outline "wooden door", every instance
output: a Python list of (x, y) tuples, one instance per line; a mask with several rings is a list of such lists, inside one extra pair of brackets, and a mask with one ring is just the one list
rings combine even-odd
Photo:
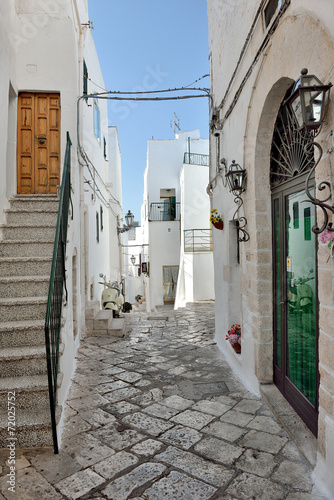
[(20, 93), (18, 100), (18, 127), (17, 150), (17, 190), (18, 194), (45, 194), (56, 193), (57, 187), (60, 183), (60, 95), (48, 93)]

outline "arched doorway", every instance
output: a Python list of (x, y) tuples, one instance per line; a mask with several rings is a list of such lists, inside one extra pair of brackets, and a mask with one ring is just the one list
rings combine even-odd
[(300, 131), (288, 110), (282, 103), (277, 116), (272, 141), (270, 159), (270, 181), (272, 197), (273, 253), (274, 378), (276, 385), (314, 434), (317, 435), (318, 408), (318, 318), (316, 237), (311, 228), (315, 223), (315, 209), (308, 199), (305, 192), (305, 179), (313, 163), (313, 157), (305, 154), (305, 146), (313, 140), (312, 132)]

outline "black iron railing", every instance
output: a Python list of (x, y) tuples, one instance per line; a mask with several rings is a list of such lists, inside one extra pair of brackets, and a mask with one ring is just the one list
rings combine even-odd
[(191, 164), (203, 166), (209, 166), (209, 155), (202, 154), (190, 153), (186, 152), (185, 154), (184, 152), (184, 164)]
[(149, 217), (149, 221), (180, 221), (180, 202), (176, 202), (167, 200), (159, 202), (151, 203), (150, 206)]
[(184, 252), (208, 252), (213, 250), (212, 241), (212, 229), (191, 229), (189, 230), (184, 230)]
[(58, 373), (59, 352), (62, 306), (64, 288), (66, 295), (66, 303), (67, 301), (67, 294), (65, 272), (65, 263), (67, 232), (71, 187), (70, 183), (71, 157), (71, 139), (67, 131), (67, 141), (60, 197), (52, 264), (51, 269), (49, 289), (45, 325), (45, 337), (48, 379), (51, 417), (52, 430), (54, 447), (54, 453), (58, 453), (58, 444), (56, 426), (57, 377)]

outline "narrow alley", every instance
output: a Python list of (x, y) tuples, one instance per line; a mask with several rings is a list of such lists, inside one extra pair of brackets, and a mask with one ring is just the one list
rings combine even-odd
[(214, 341), (214, 303), (189, 304), (185, 309), (175, 311), (170, 307), (162, 307), (155, 313), (136, 311), (126, 315), (126, 333), (123, 339), (89, 336), (83, 339), (78, 355), (76, 373), (67, 401), (66, 418), (59, 456), (48, 449), (17, 450), (17, 489), (15, 494), (7, 491), (7, 470), (5, 449), (1, 457), (2, 474), (0, 499), (41, 500), (79, 499), (140, 500), (220, 500), (245, 499), (268, 500), (318, 500), (326, 498), (315, 492), (312, 483), (312, 469), (263, 401), (247, 391), (231, 371)]

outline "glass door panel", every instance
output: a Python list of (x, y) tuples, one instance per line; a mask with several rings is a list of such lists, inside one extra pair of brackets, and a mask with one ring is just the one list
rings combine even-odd
[(281, 337), (282, 339), (281, 330), (281, 291), (282, 285), (280, 277), (281, 275), (281, 260), (280, 256), (281, 252), (280, 245), (281, 240), (280, 219), (280, 212), (279, 199), (277, 198), (273, 200), (273, 235), (274, 267), (274, 288), (273, 292), (274, 296), (274, 334), (275, 338), (274, 355), (274, 364), (281, 370)]
[(176, 297), (177, 282), (178, 276), (179, 266), (163, 266), (163, 281), (164, 279), (163, 288), (163, 295), (164, 301), (169, 302), (173, 302)]
[(315, 277), (316, 261), (316, 248), (315, 235), (310, 229), (315, 223), (315, 208), (310, 202), (304, 202), (307, 198), (304, 190), (287, 196), (285, 205), (286, 243), (286, 275), (287, 297), (287, 375), (289, 379), (314, 406), (316, 401), (316, 281)]

